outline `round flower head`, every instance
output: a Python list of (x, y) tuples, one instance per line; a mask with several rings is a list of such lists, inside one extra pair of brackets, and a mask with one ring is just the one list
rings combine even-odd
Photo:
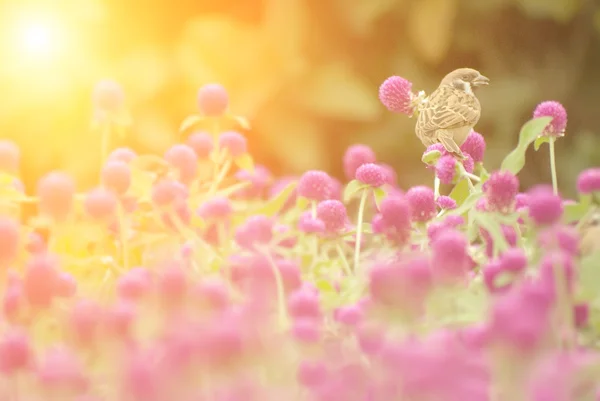
[(325, 224), (321, 219), (312, 217), (312, 213), (309, 211), (303, 213), (300, 217), (298, 223), (298, 229), (305, 233), (324, 233), (326, 229)]
[(330, 233), (335, 233), (344, 229), (348, 221), (348, 218), (345, 205), (341, 201), (335, 200), (326, 200), (319, 203), (317, 207), (317, 216), (325, 225), (325, 230)]
[(182, 182), (188, 182), (195, 177), (197, 169), (198, 159), (195, 152), (189, 145), (177, 144), (167, 150), (164, 157), (167, 162), (178, 172), (179, 178)]
[(382, 220), (384, 227), (388, 228), (392, 227), (397, 231), (407, 232), (410, 231), (411, 223), (411, 207), (407, 198), (402, 196), (389, 196), (384, 198), (380, 205), (380, 211)]
[(0, 267), (6, 268), (16, 259), (19, 250), (20, 236), (20, 228), (17, 222), (9, 218), (1, 217), (0, 220)]
[(472, 157), (472, 158), (475, 163), (479, 163), (483, 162), (485, 152), (486, 148), (486, 144), (485, 140), (482, 135), (474, 131), (472, 131), (467, 137), (465, 141), (461, 146), (461, 150), (465, 153)]
[(210, 116), (218, 116), (222, 115), (226, 112), (229, 102), (229, 97), (227, 91), (222, 85), (216, 83), (212, 83), (203, 86), (199, 89), (197, 97), (198, 105), (200, 111), (203, 115)]
[(222, 133), (219, 137), (219, 147), (222, 149), (226, 149), (232, 157), (236, 158), (241, 156), (247, 152), (247, 141), (245, 137), (241, 134), (237, 132), (233, 131), (229, 131)]
[(256, 215), (248, 218), (237, 230), (235, 234), (235, 240), (242, 248), (250, 249), (257, 245), (269, 243), (272, 239), (273, 235), (273, 227), (274, 223), (273, 220), (266, 216), (262, 215)]
[(11, 374), (17, 371), (29, 367), (33, 359), (34, 352), (31, 347), (30, 340), (26, 333), (18, 329), (11, 329), (5, 332), (2, 339), (0, 339), (0, 371), (6, 374)]
[(575, 227), (563, 225), (556, 225), (541, 232), (538, 237), (539, 245), (545, 250), (557, 249), (574, 256), (578, 255), (580, 250), (580, 238), (579, 231)]
[(537, 225), (550, 225), (559, 221), (563, 213), (563, 205), (561, 197), (554, 194), (551, 187), (544, 185), (539, 185), (528, 191), (529, 199), (529, 215)]
[(544, 132), (546, 135), (555, 136), (564, 134), (567, 124), (567, 113), (563, 105), (555, 101), (546, 101), (539, 104), (534, 111), (533, 116), (534, 118), (545, 117), (552, 117), (552, 120), (546, 128)]
[(592, 168), (585, 170), (580, 173), (577, 182), (577, 188), (580, 193), (584, 194), (588, 194), (600, 191), (600, 168)]
[(475, 167), (475, 163), (473, 159), (470, 155), (466, 154), (465, 153), (465, 158), (462, 162), (462, 164), (466, 172), (471, 173), (473, 173)]
[(451, 280), (464, 278), (469, 267), (469, 256), (467, 251), (468, 241), (462, 233), (454, 229), (448, 228), (437, 234), (432, 241), (433, 256), (431, 265), (435, 275), (439, 276), (443, 280), (449, 279)]
[(503, 252), (499, 260), (500, 265), (501, 265), (503, 270), (514, 272), (519, 272), (524, 271), (527, 266), (528, 262), (527, 256), (524, 251), (520, 248), (513, 247)]
[(71, 177), (61, 172), (52, 172), (41, 179), (38, 186), (39, 205), (42, 212), (56, 219), (64, 219), (70, 212), (73, 204), (75, 192), (75, 184)]
[(216, 197), (206, 201), (198, 208), (197, 213), (201, 218), (208, 220), (221, 220), (226, 218), (230, 216), (233, 212), (233, 207), (230, 200), (225, 197)]
[(107, 220), (113, 217), (115, 214), (117, 206), (117, 201), (115, 195), (109, 191), (101, 188), (97, 188), (89, 192), (86, 197), (84, 204), (84, 206), (86, 213), (95, 219), (102, 220)]
[(386, 183), (386, 176), (384, 171), (382, 167), (376, 164), (372, 163), (368, 163), (360, 166), (356, 171), (356, 179), (366, 185), (373, 187), (380, 187)]
[(311, 170), (304, 173), (300, 178), (296, 189), (298, 194), (298, 195), (313, 201), (322, 201), (331, 198), (334, 190), (334, 184), (332, 178), (327, 173), (317, 170)]
[(108, 157), (108, 161), (119, 161), (125, 163), (129, 163), (137, 157), (136, 152), (129, 148), (125, 147), (121, 147), (114, 150), (110, 153)]
[(17, 145), (13, 142), (9, 140), (0, 140), (0, 171), (4, 171), (10, 173), (14, 173), (18, 170), (20, 162), (20, 151)]
[(487, 203), (490, 210), (499, 211), (504, 213), (510, 211), (513, 207), (519, 188), (519, 180), (515, 175), (507, 171), (496, 171), (491, 174), (488, 181), (485, 182), (483, 188), (487, 198)]
[(452, 184), (456, 176), (456, 159), (451, 155), (446, 155), (441, 157), (436, 164), (436, 174), (442, 184)]
[(214, 147), (213, 140), (212, 136), (208, 133), (204, 132), (195, 132), (189, 136), (186, 142), (188, 146), (192, 148), (196, 154), (198, 158), (203, 159), (208, 158)]
[(527, 194), (523, 193), (518, 193), (515, 197), (515, 210), (519, 211), (520, 210), (527, 208), (529, 204), (529, 197)]
[(264, 165), (255, 165), (254, 171), (240, 170), (235, 173), (235, 178), (241, 181), (248, 181), (252, 185), (241, 189), (233, 194), (238, 198), (245, 198), (260, 197), (264, 195), (272, 180), (272, 174)]
[(401, 113), (410, 115), (413, 111), (412, 100), (414, 96), (412, 92), (412, 83), (404, 78), (397, 76), (391, 76), (382, 83), (379, 89), (379, 98), (382, 104), (390, 111), (397, 113)]
[(362, 165), (368, 163), (376, 163), (376, 156), (373, 150), (369, 147), (365, 145), (360, 144), (356, 144), (349, 147), (346, 151), (343, 158), (343, 162), (344, 172), (348, 180), (352, 180), (356, 178), (355, 175), (357, 169)]
[(152, 200), (157, 206), (161, 207), (165, 207), (172, 204), (178, 200), (183, 198), (184, 193), (182, 188), (178, 184), (177, 182), (169, 180), (161, 180), (154, 184), (152, 188), (151, 196)]
[(417, 186), (411, 188), (407, 191), (406, 196), (412, 211), (412, 220), (419, 222), (426, 222), (435, 216), (437, 211), (434, 197), (434, 193), (431, 188), (424, 186)]
[(124, 194), (129, 188), (131, 184), (131, 172), (130, 168), (126, 162), (117, 160), (106, 162), (102, 170), (101, 177), (102, 175), (102, 184), (110, 190), (120, 195)]
[(110, 112), (115, 112), (119, 110), (123, 107), (125, 95), (121, 86), (116, 81), (106, 79), (98, 82), (93, 91), (92, 98), (95, 109), (96, 107), (99, 111)]
[(436, 202), (439, 208), (443, 210), (451, 210), (456, 208), (457, 204), (455, 200), (448, 196), (439, 196)]

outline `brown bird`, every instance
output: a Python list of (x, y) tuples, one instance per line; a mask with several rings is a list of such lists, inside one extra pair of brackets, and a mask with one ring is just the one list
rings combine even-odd
[(448, 152), (463, 157), (460, 147), (480, 118), (481, 106), (473, 91), (475, 87), (489, 84), (489, 79), (476, 70), (468, 68), (461, 68), (453, 71), (444, 77), (439, 86), (428, 98), (424, 99), (419, 108), (419, 113), (416, 125), (416, 133), (418, 137), (426, 147), (440, 142)]

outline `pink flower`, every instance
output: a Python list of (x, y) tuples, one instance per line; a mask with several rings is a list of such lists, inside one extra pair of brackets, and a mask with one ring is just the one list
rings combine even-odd
[(9, 140), (4, 139), (0, 141), (0, 171), (4, 171), (13, 174), (17, 172), (19, 168), (20, 160), (20, 151), (18, 146), (14, 142)]
[(326, 229), (325, 224), (321, 219), (317, 218), (313, 218), (310, 211), (303, 213), (300, 217), (298, 223), (298, 229), (305, 233), (324, 233)]
[(390, 111), (397, 113), (401, 113), (409, 115), (413, 113), (412, 100), (414, 96), (412, 92), (412, 82), (398, 76), (393, 76), (386, 79), (381, 85), (379, 89), (379, 98), (382, 104)]
[(52, 299), (56, 294), (58, 275), (58, 259), (52, 255), (46, 254), (33, 255), (34, 256), (27, 264), (25, 273), (23, 279), (23, 285), (24, 293), (29, 303), (34, 306), (45, 307), (49, 306)]
[(0, 266), (4, 269), (8, 268), (14, 261), (17, 257), (19, 251), (20, 237), (20, 225), (15, 221), (6, 217), (0, 217)]
[(134, 268), (119, 277), (116, 287), (117, 293), (120, 297), (129, 300), (138, 300), (150, 291), (152, 284), (151, 277), (149, 271), (144, 268)]
[(117, 161), (122, 162), (127, 164), (134, 160), (137, 156), (136, 152), (129, 148), (125, 147), (121, 147), (114, 150), (109, 154), (107, 162), (113, 161)]
[(212, 136), (206, 132), (195, 132), (188, 137), (186, 142), (188, 146), (192, 148), (196, 155), (200, 159), (207, 159), (212, 151), (214, 147), (213, 140)]
[(448, 196), (439, 196), (436, 202), (439, 208), (443, 210), (452, 210), (456, 208), (457, 204), (455, 200)]
[(579, 242), (580, 240), (578, 231), (575, 227), (562, 225), (555, 225), (546, 229), (539, 234), (538, 239), (540, 246), (547, 251), (552, 249), (556, 250), (560, 250), (574, 256), (578, 255), (579, 251)]
[(255, 198), (264, 196), (268, 187), (271, 183), (272, 177), (271, 172), (264, 166), (260, 165), (256, 165), (253, 172), (242, 170), (236, 172), (235, 177), (241, 181), (248, 181), (250, 185), (234, 193), (234, 196), (239, 199)]
[(386, 176), (384, 171), (381, 166), (373, 163), (368, 163), (360, 166), (356, 171), (356, 179), (362, 183), (367, 185), (371, 187), (377, 188), (383, 186), (386, 182)]
[(410, 237), (411, 223), (411, 208), (407, 198), (400, 196), (387, 196), (381, 203), (380, 208), (381, 220), (379, 224), (383, 232), (389, 240), (399, 243), (403, 243)]
[(65, 219), (71, 211), (73, 204), (75, 192), (75, 183), (71, 177), (61, 172), (52, 172), (43, 177), (40, 181), (38, 187), (39, 205), (42, 212), (58, 220)]
[(319, 322), (311, 319), (302, 318), (295, 320), (292, 324), (292, 334), (296, 340), (302, 343), (315, 343), (319, 341), (321, 337), (321, 328)]
[(519, 248), (513, 247), (502, 253), (499, 260), (504, 270), (516, 273), (523, 272), (526, 268), (528, 264), (528, 260), (526, 255), (524, 251)]
[(533, 114), (533, 118), (546, 117), (552, 117), (552, 120), (545, 129), (544, 133), (547, 135), (554, 136), (564, 134), (567, 124), (567, 113), (563, 105), (556, 101), (546, 101), (539, 104), (535, 109)]
[(86, 213), (95, 219), (103, 221), (110, 221), (115, 215), (117, 207), (117, 200), (113, 193), (107, 190), (100, 188), (91, 191), (87, 194), (84, 205)]
[(243, 248), (250, 249), (258, 245), (266, 245), (272, 240), (273, 234), (273, 227), (274, 223), (272, 219), (263, 215), (256, 215), (250, 217), (240, 226), (236, 229), (235, 238), (236, 242)]
[(325, 225), (326, 232), (331, 233), (336, 233), (344, 229), (348, 223), (348, 218), (345, 205), (341, 202), (337, 200), (326, 200), (319, 203), (317, 207), (317, 216)]
[(551, 188), (545, 185), (539, 185), (528, 191), (529, 199), (529, 215), (536, 225), (550, 225), (559, 221), (563, 213), (563, 205), (561, 197), (554, 194)]
[(179, 180), (184, 183), (188, 183), (195, 177), (197, 172), (198, 158), (195, 152), (190, 146), (182, 144), (176, 144), (167, 150), (164, 157), (167, 162), (177, 171)]
[(233, 207), (230, 200), (225, 197), (215, 197), (206, 201), (198, 208), (197, 213), (200, 217), (206, 220), (219, 221), (225, 220), (230, 217), (233, 212)]
[(296, 319), (303, 318), (318, 319), (322, 318), (322, 314), (319, 297), (318, 293), (304, 289), (298, 289), (290, 294), (287, 301), (289, 314)]
[(584, 194), (588, 194), (600, 191), (600, 168), (592, 168), (585, 170), (580, 173), (577, 182), (577, 188), (580, 193)]
[(492, 173), (488, 181), (484, 183), (483, 188), (487, 198), (487, 203), (489, 207), (489, 210), (506, 213), (512, 210), (519, 187), (519, 179), (513, 174), (506, 171), (497, 171)]
[(201, 113), (207, 116), (219, 116), (225, 113), (229, 104), (229, 97), (227, 91), (222, 85), (215, 83), (203, 85), (199, 90), (197, 96), (198, 106)]
[(40, 364), (37, 368), (37, 372), (41, 383), (48, 389), (66, 389), (77, 394), (82, 392), (88, 387), (88, 382), (83, 372), (83, 365), (74, 353), (64, 346), (55, 346), (46, 352)]
[(24, 369), (28, 368), (33, 361), (34, 354), (31, 348), (29, 337), (26, 332), (13, 328), (5, 332), (3, 336), (0, 340), (0, 370), (4, 373), (10, 375)]
[(247, 142), (245, 137), (241, 134), (237, 132), (233, 131), (228, 131), (220, 134), (219, 139), (219, 147), (228, 151), (231, 157), (236, 158), (241, 156), (247, 153)]
[(485, 140), (482, 135), (474, 131), (472, 131), (467, 137), (465, 141), (461, 146), (461, 150), (472, 158), (475, 163), (479, 163), (483, 162), (485, 152), (486, 148), (486, 144)]
[(344, 172), (348, 180), (352, 180), (356, 178), (355, 175), (357, 169), (362, 165), (368, 163), (376, 163), (376, 156), (373, 150), (369, 147), (365, 145), (360, 144), (356, 144), (349, 147), (346, 151), (344, 155), (343, 160)]
[(412, 220), (419, 222), (426, 222), (435, 216), (437, 212), (433, 191), (431, 188), (423, 186), (416, 186), (411, 188), (407, 191), (406, 196), (412, 211)]
[(123, 107), (125, 96), (124, 92), (120, 84), (112, 80), (106, 79), (98, 82), (94, 88), (92, 96), (93, 105), (98, 110), (104, 112), (115, 112), (119, 110)]
[(456, 159), (451, 155), (447, 155), (440, 157), (435, 167), (436, 171), (436, 174), (442, 184), (451, 184), (455, 180), (456, 174)]
[(334, 315), (335, 320), (344, 325), (353, 327), (358, 325), (361, 321), (363, 319), (364, 313), (362, 309), (359, 305), (351, 305), (349, 306), (341, 307), (335, 310)]
[(297, 377), (299, 383), (308, 388), (314, 388), (322, 384), (327, 381), (328, 370), (326, 365), (321, 361), (314, 361), (304, 360), (300, 362), (298, 368)]
[(126, 162), (115, 159), (106, 163), (102, 170), (102, 184), (108, 189), (122, 196), (129, 189), (131, 182), (131, 172), (130, 168)]
[(465, 278), (470, 266), (470, 259), (467, 248), (468, 242), (464, 235), (460, 232), (454, 229), (446, 229), (435, 236), (431, 243), (433, 252), (432, 263), (433, 274), (443, 281), (455, 281)]
[(331, 199), (334, 191), (334, 184), (332, 179), (326, 172), (315, 170), (311, 170), (306, 172), (301, 176), (296, 189), (299, 196), (301, 196), (310, 200), (319, 202), (327, 199)]
[(385, 183), (393, 187), (397, 186), (397, 175), (395, 169), (391, 166), (387, 164), (383, 163), (378, 164), (382, 169), (385, 176)]

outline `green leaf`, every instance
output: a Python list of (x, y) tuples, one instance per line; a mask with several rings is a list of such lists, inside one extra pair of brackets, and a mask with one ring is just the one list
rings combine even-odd
[(449, 195), (453, 199), (457, 202), (457, 205), (461, 205), (467, 198), (470, 194), (469, 187), (467, 179), (463, 179), (457, 183)]
[(379, 187), (381, 188), (374, 188), (373, 192), (374, 194), (376, 204), (378, 209), (379, 209), (381, 203), (386, 196), (387, 194), (384, 188)]
[(541, 145), (545, 143), (549, 143), (550, 141), (550, 137), (545, 135), (542, 135), (535, 139), (534, 144), (534, 150), (537, 151), (538, 151)]
[(506, 156), (501, 165), (501, 170), (509, 171), (515, 175), (519, 173), (525, 164), (525, 158), (527, 149), (531, 143), (535, 141), (542, 133), (547, 125), (549, 124), (552, 119), (551, 117), (539, 117), (541, 118), (536, 118), (529, 121), (523, 126), (520, 132), (518, 144), (516, 148)]
[(566, 224), (574, 223), (582, 219), (586, 214), (590, 208), (590, 204), (580, 203), (575, 203), (573, 204), (568, 204), (564, 206), (563, 222)]
[(296, 209), (301, 210), (305, 210), (310, 204), (310, 200), (301, 196), (298, 196), (296, 203)]
[(250, 154), (247, 153), (234, 159), (234, 162), (240, 169), (245, 170), (251, 173), (254, 171), (254, 163), (252, 158)]
[(366, 185), (356, 179), (349, 182), (344, 189), (343, 198), (344, 203), (347, 203), (353, 196), (356, 193), (360, 190), (366, 187)]
[(441, 156), (441, 152), (437, 150), (433, 150), (423, 154), (422, 159), (421, 159), (425, 164), (432, 165), (436, 164), (438, 160)]
[(191, 130), (196, 128), (197, 127), (206, 120), (206, 117), (205, 117), (198, 115), (191, 115), (184, 119), (184, 120), (180, 126), (179, 130), (181, 135), (182, 134), (186, 134)]
[(448, 212), (447, 214), (452, 215), (461, 215), (467, 212), (474, 207), (477, 202), (483, 194), (480, 190), (472, 193), (466, 198), (462, 204), (455, 209)]
[(292, 182), (285, 187), (282, 191), (259, 208), (253, 212), (257, 214), (265, 215), (270, 217), (276, 215), (283, 207), (288, 200), (295, 189), (297, 185), (297, 182)]
[(242, 129), (246, 130), (250, 130), (251, 126), (247, 118), (240, 116), (229, 115), (228, 117), (238, 124)]
[(485, 213), (476, 213), (475, 219), (479, 226), (486, 230), (490, 235), (492, 239), (494, 244), (494, 248), (499, 251), (506, 250), (509, 246), (504, 235), (501, 227), (499, 222), (495, 220), (494, 215)]

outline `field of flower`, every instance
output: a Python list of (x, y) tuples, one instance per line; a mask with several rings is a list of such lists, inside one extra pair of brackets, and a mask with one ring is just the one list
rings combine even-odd
[[(578, 200), (563, 199), (557, 190), (553, 153), (566, 129), (567, 113), (557, 101), (542, 102), (522, 128), (515, 149), (505, 157), (500, 170), (488, 172), (484, 166), (486, 144), (483, 136), (473, 131), (461, 148), (466, 157), (460, 160), (435, 145), (425, 150), (422, 161), (431, 172), (431, 186), (397, 187), (395, 170), (379, 162), (373, 150), (359, 143), (348, 148), (341, 161), (347, 182), (339, 182), (324, 171), (310, 170), (298, 177), (273, 177), (265, 167), (254, 164), (243, 133), (252, 128), (245, 119), (230, 112), (228, 94), (220, 84), (208, 84), (198, 91), (198, 112), (181, 123), (181, 142), (165, 150), (164, 156), (137, 154), (135, 149), (111, 148), (115, 138), (130, 121), (119, 84), (104, 80), (95, 87), (93, 98), (95, 131), (104, 138), (100, 150), (103, 162), (97, 188), (79, 195), (71, 176), (56, 170), (40, 179), (35, 197), (25, 196), (19, 183), (19, 149), (10, 141), (0, 141), (1, 192), (0, 243), (2, 327), (0, 331), (0, 401), (241, 401), (292, 400), (331, 401), (592, 401), (600, 399), (600, 234), (596, 210), (600, 188), (600, 168), (585, 169), (577, 179)], [(553, 182), (521, 193), (518, 178), (528, 147), (550, 152)], [(380, 100), (392, 113), (418, 114), (421, 97), (411, 92), (410, 82), (392, 76), (380, 88)], [(24, 209), (38, 211), (31, 219), (20, 218)]]

